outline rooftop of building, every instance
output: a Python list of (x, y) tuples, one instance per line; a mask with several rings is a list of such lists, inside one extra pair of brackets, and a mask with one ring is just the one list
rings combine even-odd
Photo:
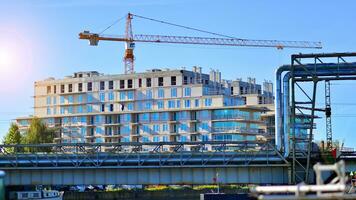
[[(75, 72), (71, 75), (65, 76), (63, 78), (59, 78), (49, 77), (45, 79), (36, 81), (35, 82), (36, 85), (47, 84), (52, 84), (56, 83), (69, 82), (77, 79), (78, 81), (83, 79), (88, 80), (96, 81), (111, 79), (117, 80), (122, 79), (147, 78), (151, 77), (151, 78), (163, 76), (178, 76), (183, 74), (189, 76), (197, 73), (201, 74), (202, 78), (211, 80), (215, 78), (221, 83), (227, 82), (233, 85), (237, 84), (250, 85), (256, 85), (257, 87), (261, 87), (261, 84), (256, 83), (256, 79), (254, 78), (248, 77), (246, 81), (243, 81), (241, 77), (234, 80), (229, 80), (223, 79), (220, 71), (218, 70), (211, 69), (209, 73), (205, 73), (202, 71), (202, 67), (193, 66), (191, 71), (183, 66), (179, 69), (175, 68), (154, 68), (147, 70), (143, 72), (137, 72), (130, 74), (107, 74), (101, 73), (97, 71), (81, 71)], [(272, 82), (264, 80), (263, 84), (272, 84)]]

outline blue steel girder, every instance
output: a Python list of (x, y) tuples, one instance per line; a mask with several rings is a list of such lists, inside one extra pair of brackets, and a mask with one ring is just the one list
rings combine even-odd
[[(90, 167), (99, 168), (114, 167), (118, 168), (125, 167), (146, 167), (193, 166), (225, 166), (244, 165), (242, 166), (257, 165), (288, 164), (281, 154), (269, 143), (253, 142), (217, 142), (195, 143), (190, 142), (186, 143), (157, 143), (125, 144), (121, 143), (108, 145), (109, 144), (53, 144), (30, 145), (0, 145), (0, 168), (11, 168), (16, 169), (21, 168), (25, 169), (32, 168), (44, 168), (48, 167), (55, 168), (86, 168)], [(17, 149), (36, 148), (38, 151), (42, 146), (47, 151), (33, 153), (18, 151), (10, 152), (5, 150), (14, 147)], [(214, 151), (206, 151), (203, 147), (207, 145), (217, 145)], [(185, 146), (189, 147), (193, 146), (198, 147), (195, 151), (184, 151)], [(165, 146), (171, 147), (172, 151), (157, 151)], [(53, 146), (52, 151), (48, 151), (49, 145)], [(148, 151), (143, 149), (150, 149), (147, 147), (151, 147), (152, 151)], [(229, 149), (231, 146), (234, 150)]]

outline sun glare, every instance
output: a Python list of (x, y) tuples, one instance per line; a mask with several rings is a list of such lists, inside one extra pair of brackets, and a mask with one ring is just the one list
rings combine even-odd
[(13, 54), (10, 49), (4, 49), (0, 48), (0, 69), (2, 72), (7, 71), (10, 69), (13, 64), (15, 64), (14, 62), (14, 58)]

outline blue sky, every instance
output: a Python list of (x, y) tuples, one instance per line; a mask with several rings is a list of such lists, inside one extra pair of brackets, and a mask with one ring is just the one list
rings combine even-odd
[[(352, 1), (328, 1), (324, 0), (310, 1), (303, 0), (297, 1), (240, 1), (236, 0), (224, 1), (189, 0), (145, 0), (95, 1), (91, 0), (53, 1), (38, 0), (34, 1), (0, 0), (0, 58), (6, 59), (0, 67), (0, 95), (0, 138), (7, 130), (11, 119), (33, 113), (33, 82), (50, 77), (59, 78), (77, 71), (96, 70), (105, 73), (123, 73), (122, 57), (125, 44), (110, 42), (101, 42), (98, 47), (88, 46), (87, 41), (78, 40), (78, 33), (84, 30), (100, 32), (113, 22), (130, 12), (140, 15), (242, 38), (259, 39), (300, 40), (321, 41), (325, 47), (321, 50), (303, 49), (288, 49), (280, 50), (265, 48), (188, 46), (164, 44), (136, 44), (136, 71), (143, 71), (147, 69), (167, 67), (172, 68), (190, 67), (194, 65), (201, 66), (206, 73), (211, 68), (217, 68), (221, 70), (225, 79), (245, 78), (251, 76), (256, 77), (259, 83), (265, 79), (274, 81), (274, 70), (280, 65), (290, 63), (290, 53), (343, 52), (355, 51), (356, 39), (355, 35), (356, 3)], [(345, 82), (332, 85), (333, 109), (334, 139), (345, 140), (345, 145), (356, 147), (352, 125), (356, 115), (355, 95), (350, 92), (356, 89), (356, 83)], [(210, 36), (137, 19), (133, 19), (133, 33), (149, 34)], [(124, 34), (124, 20), (123, 20), (104, 33), (109, 34)], [(316, 135), (317, 139), (324, 138), (324, 119), (320, 119)], [(324, 101), (323, 95), (318, 95), (321, 106)], [(319, 88), (323, 91), (323, 85)]]

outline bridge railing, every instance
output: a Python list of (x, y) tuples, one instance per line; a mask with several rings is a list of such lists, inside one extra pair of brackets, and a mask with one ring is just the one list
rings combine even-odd
[(87, 143), (65, 144), (30, 144), (8, 145), (0, 145), (0, 168), (9, 168), (50, 167), (52, 168), (61, 167), (146, 167), (183, 166), (217, 166), (240, 165), (246, 166), (254, 164), (264, 165), (275, 164), (286, 164), (288, 163), (280, 153), (275, 149), (274, 145), (267, 142), (257, 141), (209, 141), (205, 142), (160, 142), (138, 143), (133, 142), (129, 143), (103, 143), (91, 144)]
[(72, 154), (77, 153), (119, 153), (125, 153), (129, 152), (144, 153), (179, 152), (183, 151), (190, 152), (210, 152), (214, 151), (227, 152), (238, 152), (271, 151), (271, 144), (265, 141), (206, 141), (204, 142), (132, 142), (110, 143), (60, 143), (32, 144), (22, 144), (4, 145), (0, 145), (0, 156), (6, 154), (38, 154), (45, 153), (49, 154), (56, 153), (68, 153)]

